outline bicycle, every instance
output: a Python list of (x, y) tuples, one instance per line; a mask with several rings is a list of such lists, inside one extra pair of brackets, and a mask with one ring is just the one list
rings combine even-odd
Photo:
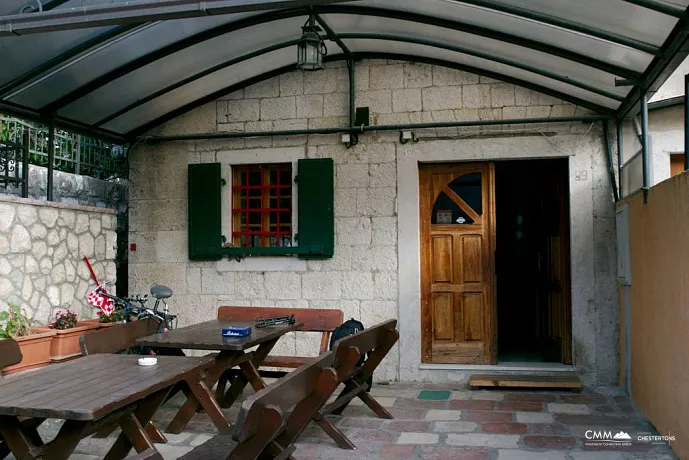
[[(156, 299), (153, 309), (147, 307), (146, 304), (149, 299), (148, 295), (136, 295), (132, 297), (126, 297), (122, 298), (108, 293), (105, 287), (110, 283), (106, 282), (97, 287), (95, 291), (98, 295), (112, 300), (115, 306), (115, 311), (119, 311), (122, 317), (122, 321), (127, 322), (133, 318), (139, 320), (147, 318), (151, 318), (158, 322), (158, 327), (156, 332), (166, 332), (176, 328), (178, 316), (170, 313), (166, 299), (172, 296), (173, 292), (170, 288), (160, 285), (153, 285), (150, 291), (152, 297)], [(161, 302), (163, 305), (163, 311), (159, 310)]]

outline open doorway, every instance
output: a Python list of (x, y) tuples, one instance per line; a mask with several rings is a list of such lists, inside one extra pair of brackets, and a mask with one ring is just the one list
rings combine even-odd
[(557, 362), (571, 364), (571, 315), (569, 230), (570, 226), (568, 172), (568, 159), (498, 161), (495, 165), (496, 177), (496, 271), (498, 336), (498, 361), (503, 362)]

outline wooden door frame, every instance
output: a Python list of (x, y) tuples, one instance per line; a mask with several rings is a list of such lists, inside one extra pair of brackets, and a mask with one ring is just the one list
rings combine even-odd
[[(431, 175), (433, 170), (440, 170), (444, 173), (451, 173), (457, 169), (464, 173), (479, 172), (483, 173), (488, 181), (488, 195), (485, 199), (489, 206), (484, 206), (483, 217), (488, 219), (488, 244), (483, 248), (484, 256), (489, 260), (487, 280), (490, 286), (491, 308), (487, 311), (484, 321), (484, 336), (489, 337), (485, 346), (485, 354), (490, 357), (491, 364), (497, 364), (497, 294), (495, 280), (496, 217), (495, 212), (495, 167), (494, 162), (471, 162), (418, 163), (419, 179), (419, 204), (420, 250), (421, 336), (421, 363), (432, 363), (432, 338), (433, 334), (431, 316), (425, 313), (430, 310), (431, 286), (431, 266), (428, 262), (428, 257), (430, 253), (430, 218), (431, 214), (428, 184), (424, 184)], [(424, 170), (429, 172), (424, 174)]]

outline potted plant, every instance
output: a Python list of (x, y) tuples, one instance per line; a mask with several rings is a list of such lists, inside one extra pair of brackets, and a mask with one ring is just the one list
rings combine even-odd
[(54, 320), (45, 327), (34, 328), (34, 330), (42, 332), (51, 330), (55, 332), (51, 344), (50, 357), (53, 362), (59, 362), (71, 359), (81, 355), (79, 341), (79, 337), (86, 332), (100, 328), (99, 324), (94, 322), (84, 321), (78, 321), (76, 313), (68, 309), (64, 309), (57, 312)]
[(19, 364), (2, 369), (2, 374), (8, 374), (24, 370), (40, 367), (50, 363), (50, 351), (52, 338), (56, 333), (52, 330), (38, 332), (32, 330), (31, 326), (32, 320), (23, 314), (19, 306), (14, 304), (9, 304), (9, 311), (0, 312), (0, 339), (13, 339), (18, 342), (22, 355), (22, 360)]

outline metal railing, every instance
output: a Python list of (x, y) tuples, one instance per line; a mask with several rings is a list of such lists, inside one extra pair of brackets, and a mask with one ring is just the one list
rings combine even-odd
[(28, 144), (28, 131), (23, 136), (23, 143), (17, 143), (6, 140), (0, 140), (0, 184), (6, 189), (11, 186), (17, 187), (21, 187), (21, 196), (25, 198), (28, 197), (28, 169), (29, 165), (28, 158), (28, 151), (25, 146)]
[[(120, 146), (61, 130), (55, 130), (55, 145), (54, 170), (95, 177), (101, 179), (109, 179), (121, 176), (122, 168), (118, 166), (118, 162), (124, 155), (124, 148)], [(48, 127), (34, 124), (12, 117), (0, 114), (0, 142), (7, 142), (24, 145), (28, 142), (29, 164), (48, 167), (49, 133)]]

